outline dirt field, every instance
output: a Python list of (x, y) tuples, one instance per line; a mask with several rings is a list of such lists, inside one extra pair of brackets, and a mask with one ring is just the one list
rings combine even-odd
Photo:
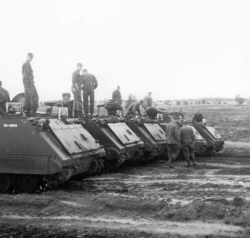
[[(224, 150), (211, 158), (197, 158), (198, 166), (187, 168), (184, 161), (177, 161), (173, 170), (166, 166), (165, 161), (161, 161), (136, 167), (128, 166), (121, 168), (113, 173), (88, 178), (80, 182), (70, 181), (59, 188), (54, 188), (39, 194), (5, 194), (0, 196), (0, 237), (95, 237), (102, 238), (107, 237), (114, 238), (118, 237), (135, 238), (162, 237), (173, 238), (196, 237), (211, 238), (224, 237), (250, 237), (250, 118), (250, 111), (248, 106), (236, 106), (208, 105), (201, 108), (207, 118), (214, 123), (217, 130), (227, 139)], [(182, 106), (183, 110), (187, 112), (187, 116), (191, 115), (197, 110), (197, 106)]]

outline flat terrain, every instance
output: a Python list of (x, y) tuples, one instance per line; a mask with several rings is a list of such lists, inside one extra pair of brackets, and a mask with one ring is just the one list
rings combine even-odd
[[(70, 181), (58, 188), (51, 189), (39, 194), (5, 194), (0, 196), (0, 237), (104, 237), (133, 237), (137, 238), (160, 237), (174, 238), (187, 237), (201, 237), (205, 238), (220, 237), (250, 237), (250, 118), (250, 107), (246, 106), (220, 105), (202, 105), (201, 109), (208, 121), (213, 122), (216, 128), (227, 140), (223, 151), (209, 158), (202, 157), (197, 159), (199, 166), (187, 168), (184, 161), (175, 162), (175, 169), (171, 169), (166, 166), (165, 161), (160, 161), (135, 167), (131, 166), (125, 166), (112, 173), (91, 177), (79, 182)], [(197, 110), (198, 106), (182, 106), (188, 118)]]

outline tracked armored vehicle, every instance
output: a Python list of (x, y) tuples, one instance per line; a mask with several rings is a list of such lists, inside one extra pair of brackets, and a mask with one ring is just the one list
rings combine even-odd
[[(72, 124), (81, 124), (83, 128), (87, 130), (104, 148), (106, 152), (106, 157), (104, 161), (104, 169), (108, 170), (111, 168), (118, 167), (126, 161), (131, 160), (140, 160), (143, 156), (144, 144), (142, 140), (129, 128), (125, 122), (125, 120), (117, 115), (117, 110), (120, 109), (120, 106), (112, 103), (106, 103), (108, 104), (99, 105), (97, 109), (103, 108), (109, 112), (107, 114), (99, 115), (93, 118), (89, 118), (86, 116), (82, 118), (76, 119), (70, 118), (66, 120)], [(50, 106), (55, 107), (52, 102), (46, 102), (45, 104)]]
[(193, 126), (206, 141), (207, 143), (207, 147), (210, 148), (207, 152), (208, 155), (211, 154), (218, 152), (222, 150), (224, 146), (224, 140), (221, 136), (215, 129), (212, 125), (206, 124), (208, 125), (203, 125), (199, 123), (195, 123), (197, 124), (193, 124)]
[(138, 119), (134, 118), (130, 118), (127, 120), (127, 124), (130, 128), (133, 131), (142, 139), (145, 145), (144, 150), (145, 155), (144, 158), (146, 160), (150, 160), (165, 155), (166, 145), (165, 133), (160, 126), (157, 120), (156, 119), (157, 112), (156, 112), (152, 115), (148, 114), (147, 112), (150, 112), (150, 107), (149, 110), (147, 108), (146, 113), (148, 117), (146, 118)]
[(106, 155), (105, 151), (99, 143), (80, 125), (67, 125), (60, 119), (43, 119), (27, 118), (22, 111), (22, 103), (13, 103), (7, 103), (7, 108), (6, 112), (0, 116), (0, 193), (4, 193), (13, 188), (18, 192), (25, 192), (30, 193), (36, 190), (36, 188), (44, 182), (51, 184), (60, 184), (74, 176), (86, 173), (94, 173), (102, 164), (103, 159)]
[(126, 161), (133, 160), (139, 160), (143, 158), (144, 152), (144, 143), (126, 124), (124, 119), (117, 114), (117, 110), (121, 110), (121, 106), (111, 101), (102, 105), (98, 105), (98, 113), (101, 108), (105, 108), (108, 112), (104, 115), (100, 115), (96, 118), (92, 119), (85, 119), (84, 128), (104, 146), (106, 153), (106, 161), (109, 165), (113, 165), (118, 166)]

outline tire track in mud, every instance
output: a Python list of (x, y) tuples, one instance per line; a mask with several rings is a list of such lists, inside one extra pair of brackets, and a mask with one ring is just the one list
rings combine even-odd
[(142, 175), (136, 175), (127, 173), (123, 174), (102, 175), (101, 177), (89, 178), (81, 182), (86, 186), (90, 183), (93, 188), (97, 188), (101, 191), (103, 191), (102, 187), (108, 188), (109, 184), (110, 186), (115, 182), (128, 189), (128, 193), (123, 195), (124, 197), (128, 196), (136, 196), (137, 193), (141, 193), (143, 197), (149, 199), (153, 197), (162, 200), (172, 198), (173, 201), (179, 201), (183, 203), (189, 202), (197, 196), (203, 199), (214, 197), (227, 197), (228, 199), (232, 199), (240, 194), (242, 196), (246, 198), (250, 198), (250, 176), (246, 175), (225, 175), (217, 174), (221, 168), (239, 169), (242, 166), (223, 164), (216, 164), (212, 163), (211, 169), (203, 169), (201, 164), (199, 169), (178, 168), (174, 171), (172, 169), (170, 174), (161, 171), (167, 168), (161, 167), (156, 176), (154, 173), (145, 173)]
[(52, 222), (56, 222), (58, 226), (70, 226), (74, 223), (74, 227), (84, 227), (113, 229), (117, 230), (120, 229), (130, 231), (136, 230), (145, 232), (151, 234), (174, 234), (183, 235), (187, 236), (192, 237), (196, 235), (220, 235), (231, 237), (235, 237), (239, 238), (244, 236), (245, 229), (237, 226), (227, 225), (218, 222), (204, 223), (199, 221), (185, 222), (159, 221), (151, 219), (139, 218), (132, 219), (119, 217), (120, 216), (99, 216), (98, 218), (90, 217), (85, 217), (83, 218), (75, 216), (53, 217), (34, 217), (8, 216), (1, 217), (6, 221), (11, 220), (22, 222), (30, 222), (31, 219), (33, 223), (36, 222), (40, 222), (44, 220), (49, 223)]
[[(81, 181), (68, 181), (65, 187), (45, 192), (41, 196), (19, 195), (8, 196), (4, 195), (3, 203), (7, 208), (1, 213), (0, 222), (30, 223), (39, 226), (46, 224), (52, 224), (61, 228), (72, 227), (79, 229), (88, 228), (116, 231), (131, 232), (140, 231), (151, 234), (155, 237), (166, 234), (178, 234), (173, 237), (204, 237), (212, 235), (216, 237), (245, 237), (245, 226), (250, 224), (240, 212), (249, 212), (247, 201), (250, 197), (250, 176), (237, 174), (234, 170), (239, 171), (242, 167), (249, 170), (249, 166), (244, 167), (237, 164), (215, 163), (216, 158), (210, 163), (203, 163), (197, 168), (185, 168), (184, 163), (176, 163), (176, 169), (170, 169), (162, 163), (134, 168), (121, 168), (118, 173), (105, 174), (85, 179)], [(238, 196), (242, 197), (242, 209), (234, 204), (233, 199)], [(219, 174), (222, 169), (228, 169), (228, 174)], [(22, 211), (16, 211), (16, 207), (22, 207)], [(237, 213), (242, 220), (238, 221)]]

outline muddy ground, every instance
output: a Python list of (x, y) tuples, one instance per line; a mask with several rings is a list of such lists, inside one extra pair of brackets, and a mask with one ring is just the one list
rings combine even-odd
[[(227, 141), (224, 150), (211, 158), (197, 157), (198, 167), (187, 168), (184, 161), (175, 161), (175, 169), (171, 169), (166, 166), (165, 161), (160, 161), (135, 167), (129, 166), (121, 168), (115, 172), (87, 178), (80, 182), (70, 181), (60, 187), (47, 190), (43, 193), (31, 194), (5, 194), (0, 196), (0, 237), (85, 237), (112, 238), (119, 237), (134, 238), (163, 237), (172, 238), (195, 237), (211, 238), (220, 237), (250, 237), (250, 142), (247, 137), (250, 133), (238, 142)], [(226, 131), (224, 126), (221, 131)], [(219, 122), (218, 118), (214, 121)]]

